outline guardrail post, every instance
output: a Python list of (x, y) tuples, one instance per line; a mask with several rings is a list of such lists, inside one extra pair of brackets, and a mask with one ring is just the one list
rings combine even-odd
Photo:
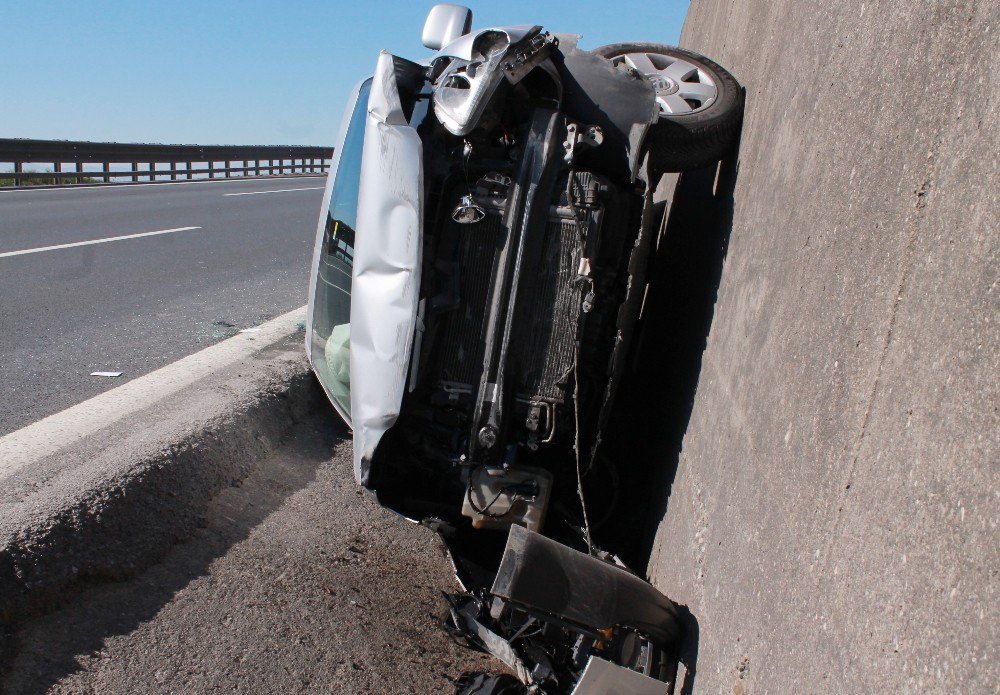
[(62, 177), (57, 175), (62, 173), (62, 162), (53, 162), (54, 173), (57, 174), (54, 178), (54, 183), (58, 184), (62, 182)]
[(102, 162), (103, 170), (103, 179), (104, 183), (110, 183), (110, 162)]
[(77, 183), (81, 183), (83, 178), (82, 174), (83, 170), (82, 162), (76, 161), (74, 164), (74, 169), (76, 174), (75, 181)]
[(231, 161), (226, 159), (225, 164), (226, 169), (224, 173), (224, 178), (231, 178), (232, 173), (231, 170)]
[(192, 162), (186, 162), (186, 168), (187, 172), (186, 177), (189, 180), (193, 179), (192, 178)]
[(23, 173), (23, 164), (20, 162), (14, 162), (14, 185), (18, 186), (22, 185), (22, 177), (19, 175)]
[(139, 162), (131, 162), (132, 170), (132, 175), (131, 180), (134, 182), (138, 182), (139, 178), (138, 171), (139, 173)]

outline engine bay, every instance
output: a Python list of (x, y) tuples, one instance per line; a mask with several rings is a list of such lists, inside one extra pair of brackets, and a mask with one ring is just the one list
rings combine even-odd
[[(637, 310), (634, 255), (643, 245), (650, 203), (636, 144), (650, 118), (641, 107), (645, 83), (576, 48), (573, 37), (557, 39), (535, 28), (512, 47), (490, 31), (479, 36), (471, 49), (472, 61), (446, 57), (431, 64), (429, 82), (414, 94), (413, 121), (423, 143), (425, 214), (418, 323), (406, 394), (396, 422), (376, 449), (367, 486), (376, 492), (381, 503), (412, 519), (430, 520), (453, 535), (463, 535), (468, 529), (504, 531), (514, 523), (539, 532), (553, 508), (570, 527), (587, 526), (580, 498), (581, 469), (591, 466), (608, 406), (613, 399), (616, 353)], [(484, 64), (497, 61), (493, 52), (503, 51), (506, 79), (495, 85), (487, 100), (466, 83), (478, 117), (473, 128), (456, 116), (462, 106), (454, 94)], [(594, 100), (594, 95), (607, 95), (608, 104)]]

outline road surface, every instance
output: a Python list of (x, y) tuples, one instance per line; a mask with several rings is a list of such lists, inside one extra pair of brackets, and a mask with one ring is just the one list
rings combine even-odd
[[(0, 191), (0, 394), (0, 435), (8, 433), (234, 334), (237, 330), (273, 318), (305, 303), (311, 247), (324, 183), (322, 176), (127, 186)], [(123, 371), (120, 378), (92, 377), (94, 371)]]

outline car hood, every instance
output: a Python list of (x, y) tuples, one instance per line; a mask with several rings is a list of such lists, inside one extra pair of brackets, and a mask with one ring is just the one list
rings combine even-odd
[(401, 105), (392, 55), (384, 52), (379, 57), (370, 93), (362, 159), (356, 236), (352, 274), (352, 286), (350, 347), (351, 421), (354, 437), (354, 468), (358, 483), (367, 486), (369, 469), (377, 446), (385, 432), (396, 422), (404, 396), (417, 316), (422, 238), (422, 146), (418, 134), (408, 123)]

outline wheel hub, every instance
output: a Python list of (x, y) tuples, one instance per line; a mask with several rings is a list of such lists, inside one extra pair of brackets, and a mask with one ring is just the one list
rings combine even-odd
[(677, 92), (679, 88), (678, 84), (668, 77), (662, 75), (652, 74), (646, 76), (649, 81), (658, 95), (664, 96), (673, 94)]
[(711, 73), (685, 57), (653, 53), (636, 52), (622, 55), (616, 59), (646, 79), (654, 89), (661, 116), (672, 116), (693, 114), (709, 108), (718, 98), (719, 92)]

